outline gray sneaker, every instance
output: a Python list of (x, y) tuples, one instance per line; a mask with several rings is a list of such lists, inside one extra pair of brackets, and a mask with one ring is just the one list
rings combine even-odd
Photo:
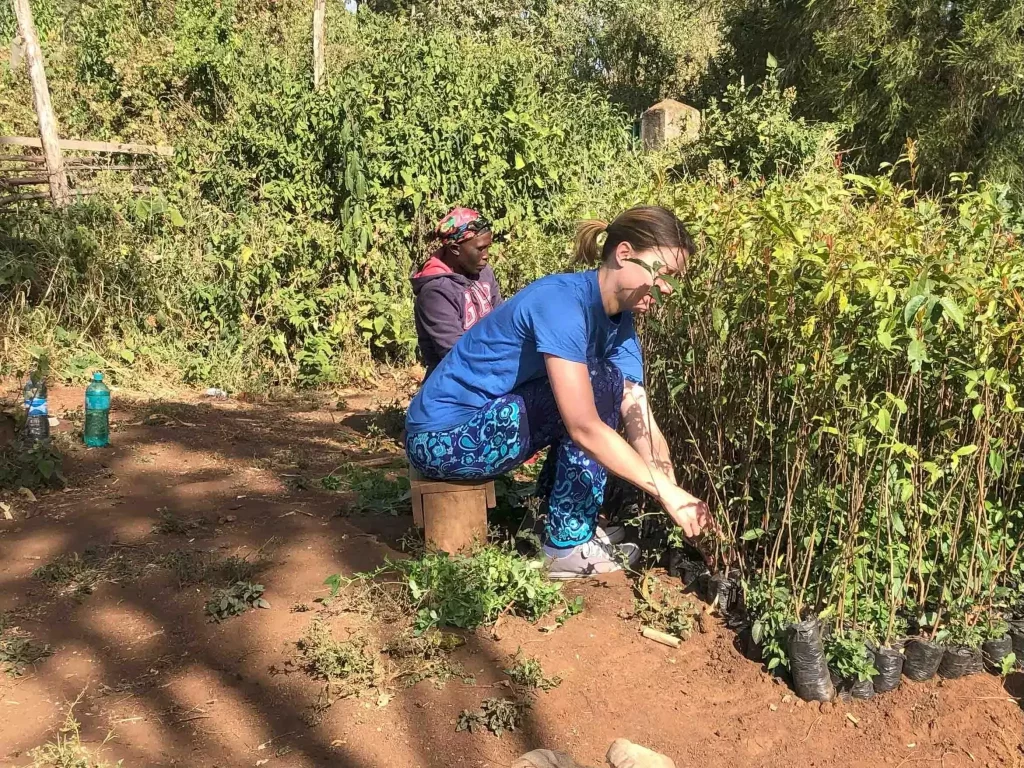
[(626, 530), (624, 526), (618, 525), (609, 525), (605, 526), (597, 526), (593, 537), (607, 544), (620, 544), (625, 541), (626, 535)]
[(631, 568), (640, 558), (640, 549), (636, 544), (628, 543), (617, 545), (608, 544), (595, 537), (589, 541), (569, 549), (560, 549), (544, 545), (545, 560), (550, 580), (561, 580), (583, 578), (622, 570), (621, 562), (626, 562)]

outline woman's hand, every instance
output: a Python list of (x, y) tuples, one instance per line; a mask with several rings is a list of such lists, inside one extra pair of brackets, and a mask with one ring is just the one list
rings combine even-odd
[(714, 526), (714, 522), (707, 504), (675, 485), (669, 485), (664, 488), (659, 488), (659, 501), (666, 512), (678, 526), (680, 526), (688, 537), (698, 537), (703, 530)]

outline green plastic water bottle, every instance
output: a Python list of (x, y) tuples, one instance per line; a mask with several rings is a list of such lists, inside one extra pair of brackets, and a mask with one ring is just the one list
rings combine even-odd
[(106, 447), (109, 443), (109, 426), (110, 392), (108, 387), (103, 381), (103, 374), (95, 371), (92, 383), (87, 387), (85, 395), (85, 416), (84, 439), (85, 444), (90, 447)]

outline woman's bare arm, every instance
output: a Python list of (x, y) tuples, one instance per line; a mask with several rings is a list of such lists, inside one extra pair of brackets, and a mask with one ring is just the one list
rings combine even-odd
[(642, 385), (626, 380), (621, 411), (627, 441), (648, 465), (657, 468), (676, 484), (676, 478), (667, 442), (658, 426), (650, 409), (645, 389)]
[(585, 452), (609, 471), (650, 494), (659, 501), (669, 516), (690, 536), (695, 536), (712, 523), (706, 504), (680, 488), (661, 470), (648, 464), (620, 435), (601, 420), (596, 408), (588, 370), (585, 364), (572, 362), (546, 354), (545, 363), (557, 406), (570, 438)]

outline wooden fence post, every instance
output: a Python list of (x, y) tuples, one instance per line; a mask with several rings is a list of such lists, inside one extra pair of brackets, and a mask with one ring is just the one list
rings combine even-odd
[(326, 6), (326, 0), (314, 0), (313, 21), (313, 55), (314, 89), (319, 90), (323, 83), (325, 75), (325, 42), (326, 32), (325, 28)]
[(24, 41), (41, 141), (47, 168), (47, 173), (51, 198), (55, 206), (63, 208), (68, 204), (71, 198), (67, 175), (64, 167), (59, 140), (58, 128), (51, 101), (41, 51), (28, 0), (13, 0), (20, 33)]

